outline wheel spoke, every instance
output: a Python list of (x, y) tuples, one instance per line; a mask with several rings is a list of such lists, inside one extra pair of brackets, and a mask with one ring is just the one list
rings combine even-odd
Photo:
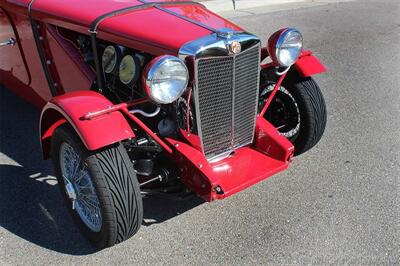
[(284, 124), (280, 126), (275, 129), (279, 130), (283, 128), (286, 127), (286, 124)]
[(81, 195), (80, 201), (81, 199), (87, 206), (91, 206), (92, 207), (97, 208), (98, 206), (97, 198), (93, 199), (94, 198), (90, 199), (89, 197)]
[(68, 196), (75, 205), (75, 210), (86, 225), (92, 230), (96, 232), (100, 231), (102, 222), (100, 208), (100, 204), (93, 185), (89, 171), (87, 166), (78, 153), (74, 150), (72, 146), (64, 142), (60, 148), (60, 159), (62, 176), (65, 182), (66, 188), (68, 191)]
[(100, 209), (98, 205), (95, 205), (86, 200), (82, 199), (80, 201), (84, 207), (84, 211), (87, 215), (90, 220), (95, 224), (98, 222), (98, 218), (100, 217)]
[(80, 170), (77, 175), (77, 178), (75, 178), (75, 182), (79, 184), (81, 181), (85, 176), (86, 175), (88, 174), (86, 170), (85, 168)]
[(66, 185), (67, 184), (72, 182), (68, 179), (70, 178), (65, 175), (62, 175), (63, 179), (66, 181)]
[(97, 208), (97, 206), (95, 204), (91, 203), (85, 199), (82, 198), (78, 201), (81, 203), (86, 207), (85, 209), (89, 211), (93, 209), (93, 208)]

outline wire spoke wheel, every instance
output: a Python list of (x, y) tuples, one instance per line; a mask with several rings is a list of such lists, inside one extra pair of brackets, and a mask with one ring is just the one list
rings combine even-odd
[(74, 150), (72, 146), (65, 142), (62, 142), (60, 149), (60, 163), (62, 176), (65, 184), (65, 190), (72, 203), (72, 207), (77, 212), (79, 216), (88, 228), (95, 232), (99, 232), (101, 229), (102, 223), (100, 203), (95, 191), (89, 171), (79, 154)]
[[(295, 156), (299, 155), (309, 150), (319, 142), (325, 130), (327, 119), (327, 112), (325, 102), (321, 91), (317, 83), (311, 77), (301, 77), (294, 71), (289, 72), (268, 108), (264, 118), (274, 125), (280, 133), (291, 141), (295, 148)], [(262, 75), (259, 98), (259, 110), (261, 110), (265, 102), (273, 90), (278, 79), (274, 71), (271, 69), (261, 73)]]
[(124, 146), (119, 142), (95, 151), (88, 151), (72, 127), (66, 124), (58, 127), (53, 134), (51, 145), (51, 152), (56, 176), (68, 210), (76, 224), (86, 238), (99, 249), (107, 248), (124, 241), (133, 236), (139, 229), (143, 219), (143, 208), (139, 185), (133, 166)]
[[(293, 140), (297, 137), (300, 131), (301, 120), (299, 107), (294, 98), (290, 93), (285, 87), (281, 86), (278, 91), (270, 105), (264, 117), (274, 125), (278, 130), (281, 134), (290, 139)], [(270, 84), (265, 88), (261, 91), (259, 103), (261, 109), (265, 102), (268, 98), (274, 88), (275, 84)]]

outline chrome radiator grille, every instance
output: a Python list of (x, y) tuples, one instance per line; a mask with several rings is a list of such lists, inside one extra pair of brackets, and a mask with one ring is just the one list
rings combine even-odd
[(253, 140), (258, 97), (259, 81), (260, 49), (260, 45), (258, 44), (236, 55), (218, 57), (204, 58), (196, 60), (196, 88), (195, 92), (196, 102), (196, 111), (199, 133), (202, 143), (202, 147), (207, 159), (211, 159), (217, 156), (229, 154), (233, 149), (249, 144)]

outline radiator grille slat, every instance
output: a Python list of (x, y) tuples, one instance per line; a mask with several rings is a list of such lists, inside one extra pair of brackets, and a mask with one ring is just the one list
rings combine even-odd
[(235, 62), (235, 77), (234, 100), (234, 125), (233, 129), (234, 135), (234, 148), (242, 146), (252, 142), (253, 140), (258, 98), (259, 82), (259, 65), (260, 55), (258, 46), (245, 51), (237, 56)]
[(232, 125), (232, 102), (233, 96), (231, 92), (233, 84), (233, 72), (228, 70), (232, 68), (233, 62), (233, 57), (224, 57), (217, 60), (212, 58), (208, 59), (203, 59), (198, 62), (198, 77), (200, 89), (198, 91), (198, 98), (201, 100), (197, 103), (201, 114), (200, 120), (201, 126), (201, 135), (204, 153), (207, 155), (222, 153), (230, 150), (232, 137), (230, 129)]
[(204, 154), (209, 159), (222, 154), (228, 153), (235, 148), (251, 143), (253, 139), (254, 134), (256, 111), (258, 97), (259, 81), (260, 46), (259, 44), (239, 54), (230, 56), (203, 58), (196, 60), (196, 88), (195, 92), (196, 102), (196, 111), (199, 133), (201, 140)]

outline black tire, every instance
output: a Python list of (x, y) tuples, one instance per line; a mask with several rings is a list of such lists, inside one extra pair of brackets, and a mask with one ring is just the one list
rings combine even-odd
[[(325, 101), (321, 91), (317, 83), (311, 78), (301, 78), (297, 75), (293, 73), (289, 73), (282, 84), (282, 85), (290, 94), (294, 99), (299, 111), (300, 119), (300, 127), (298, 133), (294, 136), (289, 138), (295, 147), (295, 155), (299, 155), (309, 150), (319, 142), (325, 130), (327, 121), (327, 114)], [(264, 79), (260, 88), (261, 93), (264, 88), (272, 83), (276, 83), (276, 76), (270, 75), (263, 75)]]
[[(106, 248), (127, 240), (135, 234), (139, 229), (143, 219), (143, 209), (139, 186), (132, 164), (124, 147), (119, 143), (95, 152), (91, 152), (87, 151), (73, 129), (68, 125), (62, 125), (55, 130), (52, 140), (51, 147), (52, 157), (56, 175), (67, 206), (75, 222), (90, 242), (100, 249)], [(88, 170), (97, 196), (100, 204), (101, 218), (102, 222), (100, 231), (96, 232), (92, 231), (82, 220), (76, 211), (72, 210), (72, 202), (68, 197), (66, 192), (64, 179), (62, 178), (60, 162), (60, 148), (63, 142), (67, 143), (79, 154)]]

